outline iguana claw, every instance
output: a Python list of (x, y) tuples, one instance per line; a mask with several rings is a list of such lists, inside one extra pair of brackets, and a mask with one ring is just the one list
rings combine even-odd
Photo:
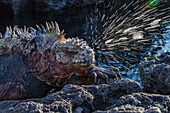
[(106, 69), (94, 66), (93, 64), (88, 70), (88, 72), (89, 76), (90, 76), (94, 78), (94, 82), (96, 83), (97, 79), (97, 77), (101, 78), (107, 81), (105, 82), (108, 83), (109, 78), (114, 78), (112, 79), (117, 80), (121, 79), (121, 74), (120, 74), (118, 69)]

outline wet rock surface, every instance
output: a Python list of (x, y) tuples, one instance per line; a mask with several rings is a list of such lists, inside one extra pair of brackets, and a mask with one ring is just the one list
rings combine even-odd
[(141, 92), (142, 90), (142, 89), (139, 84), (135, 81), (128, 79), (124, 79), (122, 80), (113, 82), (111, 85), (109, 84), (94, 85), (82, 86), (91, 93), (94, 97), (94, 101), (93, 102), (96, 110), (97, 109), (106, 109), (104, 108), (115, 103), (116, 100), (120, 97), (124, 95), (133, 93), (134, 92)]
[(141, 92), (139, 93), (135, 93), (128, 95), (127, 95), (120, 97), (114, 105), (107, 107), (105, 111), (97, 111), (94, 113), (102, 113), (123, 112), (130, 112), (137, 113), (135, 112), (142, 113), (168, 113), (170, 108), (170, 96), (166, 95), (153, 94), (149, 94)]
[(50, 94), (43, 98), (30, 99), (24, 100), (10, 100), (0, 101), (0, 111), (4, 113), (9, 112), (13, 113), (16, 112), (63, 112), (68, 113), (75, 112), (79, 112), (81, 113), (81, 111), (87, 113), (92, 112), (99, 109), (103, 109), (106, 107), (110, 106), (117, 101), (117, 99), (123, 95), (130, 94), (135, 93), (133, 92), (138, 92), (142, 91), (140, 85), (136, 82), (132, 80), (127, 79), (123, 79), (125, 80), (116, 81), (111, 84), (91, 85), (84, 85), (80, 86), (71, 84), (69, 84), (65, 86), (59, 91)]
[(144, 90), (147, 92), (152, 93), (165, 94), (169, 95), (170, 93), (170, 53), (166, 53), (159, 56), (158, 56), (151, 60), (147, 59), (149, 60), (143, 62), (138, 65), (140, 72), (140, 77), (142, 81), (142, 85), (144, 86)]
[[(168, 95), (153, 94), (143, 93), (141, 88), (139, 84), (135, 81), (128, 79), (124, 79), (117, 81), (113, 81), (108, 84), (100, 84), (101, 82), (100, 83), (99, 81), (99, 85), (78, 85), (70, 84), (66, 85), (59, 91), (50, 94), (43, 98), (39, 98), (22, 100), (10, 100), (0, 101), (0, 112), (3, 113), (14, 113), (18, 112), (22, 113), (29, 112), (49, 112), (78, 113), (88, 113), (92, 112), (97, 113), (103, 113), (126, 112), (131, 112), (148, 113), (152, 112), (157, 113), (162, 113), (160, 112), (167, 113), (170, 109), (170, 96)], [(75, 82), (77, 81), (75, 80), (71, 80)]]
[(93, 112), (97, 113), (101, 113), (128, 112), (133, 112), (133, 113), (137, 112), (141, 113), (145, 112), (146, 113), (150, 112), (159, 113), (163, 112), (165, 113), (169, 111), (170, 109), (170, 95), (150, 94), (142, 92), (143, 90), (138, 82), (128, 79), (124, 79), (116, 81), (115, 81), (111, 79), (110, 78), (109, 83), (105, 84), (105, 81), (103, 80), (98, 79), (97, 83), (93, 84), (94, 80), (92, 78), (82, 77), (81, 77), (77, 76), (79, 77), (75, 77), (69, 78), (70, 82), (66, 81), (65, 83), (66, 85), (60, 90), (62, 91), (58, 91), (48, 94), (46, 97), (42, 98), (38, 98), (22, 100), (10, 100), (0, 101), (0, 112), (4, 113), (8, 112), (9, 113), (14, 113), (19, 112), (23, 113), (28, 112), (49, 112), (80, 113), (88, 113)]

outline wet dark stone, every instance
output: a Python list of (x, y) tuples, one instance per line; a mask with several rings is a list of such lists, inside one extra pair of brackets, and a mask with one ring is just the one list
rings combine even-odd
[(170, 65), (169, 60), (170, 62), (170, 57), (169, 53), (166, 53), (161, 55), (146, 61), (142, 62), (138, 65), (140, 72), (140, 77), (142, 81), (142, 85), (144, 86), (144, 90), (147, 92), (152, 93), (165, 94), (169, 95), (170, 93)]
[(151, 94), (149, 94), (141, 92), (139, 93), (134, 93), (129, 95), (125, 95), (119, 98), (115, 104), (106, 108), (107, 109), (102, 111), (100, 110), (99, 110), (94, 113), (107, 113), (122, 112), (126, 112), (137, 113), (135, 112), (142, 113), (168, 113), (170, 108), (170, 97), (167, 95)]
[(7, 112), (11, 113), (18, 112), (45, 112), (59, 112), (70, 113), (74, 111), (81, 111), (87, 113), (92, 112), (99, 109), (105, 109), (102, 107), (107, 107), (115, 103), (117, 99), (123, 95), (131, 94), (135, 92), (139, 92), (142, 91), (140, 85), (136, 82), (132, 80), (126, 79), (123, 80), (115, 81), (114, 82), (109, 84), (93, 85), (84, 85), (80, 86), (71, 84), (65, 85), (61, 90), (54, 93), (52, 93), (43, 98), (39, 98), (23, 100), (10, 100), (0, 101), (0, 110), (3, 113)]

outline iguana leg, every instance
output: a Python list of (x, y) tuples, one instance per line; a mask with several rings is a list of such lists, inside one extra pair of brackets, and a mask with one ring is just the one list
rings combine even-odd
[(89, 77), (90, 76), (95, 78), (95, 82), (96, 82), (96, 78), (98, 77), (106, 80), (106, 82), (108, 82), (108, 78), (113, 78), (115, 80), (121, 79), (121, 74), (120, 74), (118, 69), (106, 69), (102, 68), (92, 65), (88, 70)]
[(88, 68), (83, 69), (78, 71), (77, 73), (84, 75), (89, 76), (94, 78), (94, 82), (96, 82), (97, 78), (98, 77), (106, 80), (106, 82), (108, 82), (108, 78), (113, 78), (115, 80), (121, 79), (121, 74), (120, 74), (118, 69), (107, 69), (101, 68), (93, 65)]

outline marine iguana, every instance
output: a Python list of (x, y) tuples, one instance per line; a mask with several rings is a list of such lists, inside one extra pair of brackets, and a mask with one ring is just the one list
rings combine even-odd
[(88, 46), (86, 42), (81, 39), (75, 38), (65, 38), (64, 30), (61, 33), (57, 22), (52, 22), (50, 23), (46, 22), (46, 28), (42, 24), (41, 27), (37, 25), (37, 30), (31, 27), (22, 29), (17, 26), (11, 27), (7, 27), (5, 34), (0, 40), (0, 96), (0, 100), (11, 99), (20, 99), (45, 96), (51, 88), (50, 86), (55, 87), (59, 86), (61, 79), (68, 77), (74, 74), (74, 73), (78, 73), (82, 75), (93, 77), (96, 82), (96, 77), (99, 77), (105, 79), (107, 83), (109, 77), (116, 79), (121, 79), (121, 75), (117, 72), (107, 69), (100, 68), (93, 65), (95, 58), (93, 50)]

